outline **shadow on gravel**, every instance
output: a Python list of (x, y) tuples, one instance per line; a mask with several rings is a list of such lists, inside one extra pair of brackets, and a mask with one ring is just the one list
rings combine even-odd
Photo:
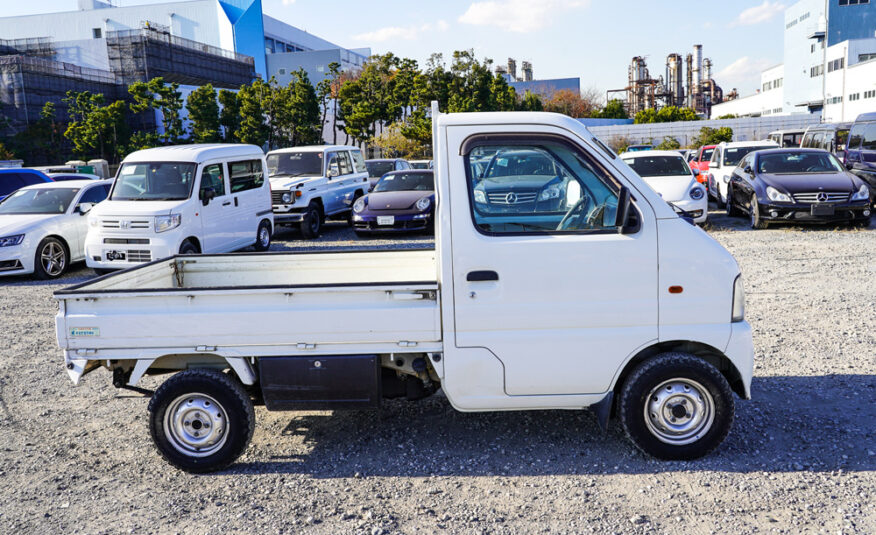
[[(340, 412), (294, 416), (280, 433), (261, 438), (259, 452), (268, 457), (264, 462), (240, 462), (224, 474), (301, 473), (317, 478), (371, 477), (486, 476), (532, 476), (577, 474), (690, 472), (694, 471), (751, 473), (755, 472), (836, 471), (852, 472), (876, 470), (876, 375), (834, 375), (805, 377), (758, 377), (754, 380), (752, 401), (737, 400), (736, 422), (729, 437), (717, 452), (693, 462), (671, 462), (654, 460), (638, 452), (624, 436), (617, 420), (611, 422), (609, 432), (604, 434), (587, 411), (558, 411), (457, 413), (442, 396), (412, 404), (400, 401), (386, 403), (380, 412)], [(271, 452), (288, 451), (294, 442), (295, 455), (273, 457)]]
[[(805, 231), (824, 232), (858, 232), (867, 231), (873, 228), (873, 224), (869, 227), (853, 227), (846, 223), (831, 223), (827, 224), (819, 223), (800, 224), (786, 223), (772, 223), (766, 231), (807, 232)], [(708, 220), (702, 227), (706, 232), (713, 231), (728, 231), (761, 232), (765, 231), (752, 229), (747, 216), (737, 217), (727, 217), (723, 211), (717, 211), (713, 209), (709, 213)]]
[(37, 279), (33, 274), (7, 276), (0, 279), (0, 289), (4, 286), (52, 286), (57, 285), (64, 286), (78, 284), (98, 277), (92, 270), (86, 267), (84, 263), (79, 263), (72, 266), (69, 271), (62, 276), (56, 279), (44, 280)]

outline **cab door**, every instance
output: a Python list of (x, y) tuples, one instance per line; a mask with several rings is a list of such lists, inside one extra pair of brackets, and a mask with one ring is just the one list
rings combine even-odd
[[(633, 352), (658, 338), (657, 259), (656, 223), (653, 217), (641, 218), (642, 210), (650, 210), (646, 203), (636, 208), (635, 230), (622, 235), (615, 223), (618, 199), (622, 183), (583, 146), (567, 141), (563, 131), (533, 133), (519, 136), (483, 135), (484, 127), (448, 127), (448, 147), (462, 147), (462, 154), (449, 153), (452, 265), (455, 340), (445, 340), (459, 348), (485, 348), (502, 362), (505, 393), (512, 396), (605, 393), (618, 370)], [(482, 176), (473, 176), (471, 163), (489, 161)], [(529, 126), (503, 125), (506, 131), (533, 129)]]
[[(207, 253), (221, 252), (227, 249), (229, 243), (234, 240), (234, 222), (233, 203), (228, 191), (227, 169), (224, 162), (214, 162), (203, 165), (200, 178), (198, 205), (195, 211), (200, 219), (201, 223), (201, 244), (202, 252)], [(208, 191), (216, 196), (204, 203)]]

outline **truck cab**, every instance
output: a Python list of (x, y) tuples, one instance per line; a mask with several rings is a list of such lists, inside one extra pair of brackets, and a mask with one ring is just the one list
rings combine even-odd
[(365, 162), (360, 149), (356, 147), (339, 145), (299, 147), (275, 150), (267, 154), (267, 162), (271, 184), (274, 219), (277, 225), (297, 226), (305, 240), (319, 237), (325, 219), (350, 213), (353, 203), (368, 191), (370, 184)]
[[(461, 411), (590, 409), (604, 428), (613, 414), (635, 445), (647, 454), (664, 459), (694, 459), (718, 448), (732, 426), (735, 397), (749, 399), (754, 355), (750, 327), (744, 317), (744, 295), (739, 268), (733, 257), (705, 232), (682, 219), (635, 172), (579, 122), (559, 114), (524, 112), (442, 114), (432, 105), (437, 214), (435, 250), (216, 256), (171, 259), (59, 291), (57, 332), (72, 381), (99, 368), (111, 369), (116, 386), (135, 389), (145, 374), (175, 373), (150, 397), (150, 425), (158, 452), (174, 466), (196, 473), (228, 466), (243, 452), (252, 435), (254, 399), (270, 410), (373, 408), (387, 398), (421, 399), (441, 389), (452, 407)], [(147, 303), (161, 303), (168, 313), (158, 314)], [(486, 178), (472, 162), (485, 162)]]

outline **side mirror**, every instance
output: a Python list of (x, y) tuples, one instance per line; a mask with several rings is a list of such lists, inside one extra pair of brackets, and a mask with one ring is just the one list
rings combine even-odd
[(618, 198), (618, 202), (615, 222), (615, 226), (618, 228), (618, 232), (622, 234), (625, 233), (628, 217), (631, 206), (631, 197), (629, 189), (625, 186), (622, 186)]
[(87, 202), (83, 202), (78, 204), (75, 211), (82, 215), (86, 215), (94, 207), (94, 203)]
[(328, 178), (332, 178), (334, 175), (333, 171), (330, 169), (329, 168), (326, 172), (326, 177)]
[(694, 176), (699, 176), (701, 173), (699, 169), (693, 167), (692, 172)]
[(367, 191), (369, 192), (369, 193), (373, 191), (376, 185), (376, 183), (370, 185)]
[(719, 168), (718, 162), (716, 161), (711, 161), (709, 164), (709, 168)]
[(214, 188), (210, 187), (200, 189), (200, 199), (205, 207), (216, 197), (216, 192)]
[(854, 166), (854, 164), (852, 161), (848, 161), (844, 163), (847, 170), (852, 170)]
[(746, 174), (751, 175), (753, 174), (753, 171), (750, 165), (746, 165), (743, 170)]

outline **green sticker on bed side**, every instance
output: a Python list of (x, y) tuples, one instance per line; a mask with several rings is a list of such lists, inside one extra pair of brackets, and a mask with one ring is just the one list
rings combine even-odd
[(97, 337), (101, 334), (99, 328), (95, 327), (74, 327), (70, 329), (70, 337)]

